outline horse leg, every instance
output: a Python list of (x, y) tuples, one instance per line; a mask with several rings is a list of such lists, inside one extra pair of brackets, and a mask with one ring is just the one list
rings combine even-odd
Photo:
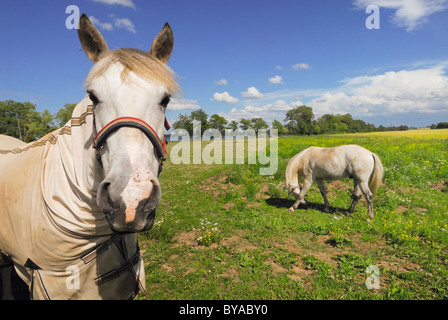
[(305, 179), (301, 190), (299, 196), (298, 196), (296, 201), (289, 209), (289, 211), (293, 212), (296, 208), (297, 209), (301, 202), (302, 204), (304, 201), (305, 196), (312, 184), (312, 181)]
[(351, 205), (349, 209), (348, 208), (348, 213), (349, 215), (353, 213), (356, 206), (362, 195), (361, 188), (360, 190), (359, 183), (355, 181), (355, 185), (353, 195), (352, 193), (352, 198), (353, 200)]
[(329, 202), (326, 195), (326, 192), (323, 180), (321, 179), (320, 179), (316, 181), (321, 194), (324, 200), (325, 205), (324, 210), (326, 213), (330, 212), (330, 208)]
[(360, 183), (360, 188), (366, 199), (368, 206), (368, 216), (371, 220), (372, 219), (374, 218), (373, 207), (373, 195), (368, 186), (368, 184), (367, 182), (364, 182)]

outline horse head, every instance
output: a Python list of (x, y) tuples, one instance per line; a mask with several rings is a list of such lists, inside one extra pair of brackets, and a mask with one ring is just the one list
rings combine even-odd
[(288, 194), (288, 198), (289, 196), (293, 196), (297, 199), (300, 194), (300, 186), (296, 185), (287, 185)]
[(174, 78), (174, 74), (166, 64), (172, 52), (174, 40), (171, 27), (167, 23), (154, 40), (148, 52), (135, 49), (118, 49), (110, 51), (100, 32), (94, 27), (86, 15), (81, 15), (78, 32), (82, 47), (90, 60), (95, 63), (90, 71), (85, 83), (89, 97), (94, 107), (93, 143), (99, 161), (103, 179), (99, 185), (96, 197), (97, 204), (105, 214), (112, 230), (119, 233), (132, 233), (150, 229), (154, 223), (155, 209), (161, 198), (161, 188), (158, 178), (161, 167), (161, 161), (165, 159), (164, 123), (166, 125), (165, 110), (172, 96), (179, 88)]

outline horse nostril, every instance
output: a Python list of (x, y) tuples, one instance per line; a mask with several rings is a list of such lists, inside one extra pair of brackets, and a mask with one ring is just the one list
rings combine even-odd
[(98, 190), (97, 201), (98, 206), (106, 213), (110, 213), (109, 214), (113, 212), (113, 203), (109, 195), (108, 190), (110, 183), (106, 182), (105, 182), (100, 185), (100, 186)]
[(149, 198), (145, 200), (142, 204), (145, 212), (152, 212), (157, 206), (161, 199), (161, 190), (160, 185), (156, 182), (157, 183), (153, 183), (153, 186), (152, 191)]

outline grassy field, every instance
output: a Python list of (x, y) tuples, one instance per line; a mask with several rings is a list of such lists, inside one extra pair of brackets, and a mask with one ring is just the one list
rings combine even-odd
[[(163, 196), (157, 211), (157, 221), (152, 230), (139, 235), (140, 246), (145, 263), (147, 294), (138, 296), (139, 299), (448, 299), (448, 130), (420, 130), (403, 132), (336, 136), (282, 137), (278, 140), (279, 169), (273, 176), (259, 176), (259, 164), (207, 165), (203, 164), (175, 165), (168, 160), (160, 178)], [(358, 144), (379, 155), (385, 168), (384, 182), (374, 199), (375, 220), (368, 222), (366, 201), (362, 198), (352, 216), (346, 216), (345, 211), (351, 203), (352, 180), (326, 182), (328, 198), (332, 207), (331, 213), (323, 213), (323, 201), (317, 186), (313, 186), (307, 196), (308, 208), (300, 208), (293, 213), (286, 210), (294, 202), (283, 188), (285, 170), (288, 159), (305, 148), (313, 145), (327, 147), (344, 144)], [(373, 265), (378, 268), (379, 276), (375, 282), (379, 289), (367, 289), (366, 282), (371, 275), (366, 273), (366, 268)], [(177, 143), (171, 142), (168, 150)]]

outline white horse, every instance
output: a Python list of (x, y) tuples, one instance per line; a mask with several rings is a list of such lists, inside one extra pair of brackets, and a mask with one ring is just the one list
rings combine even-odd
[[(298, 199), (289, 210), (294, 211), (302, 203), (306, 205), (305, 196), (312, 184), (316, 182), (323, 197), (325, 204), (324, 211), (329, 212), (329, 205), (324, 184), (324, 180), (339, 180), (348, 177), (354, 179), (353, 201), (348, 211), (349, 215), (353, 212), (357, 203), (363, 193), (368, 203), (368, 215), (370, 219), (374, 219), (373, 206), (373, 197), (381, 183), (383, 175), (383, 167), (381, 161), (377, 155), (362, 147), (355, 145), (345, 145), (331, 148), (312, 147), (308, 148), (291, 158), (286, 169), (286, 185), (288, 192), (288, 196), (293, 195)], [(299, 185), (299, 179), (304, 177), (302, 189)]]
[[(171, 28), (167, 23), (154, 40), (149, 52), (133, 49), (118, 49), (110, 51), (99, 31), (93, 26), (86, 15), (81, 15), (78, 33), (81, 44), (89, 59), (95, 63), (86, 80), (87, 96), (76, 106), (71, 120), (63, 127), (30, 144), (26, 144), (0, 135), (0, 266), (11, 265), (27, 285), (32, 299), (129, 299), (145, 287), (143, 261), (140, 256), (135, 233), (148, 230), (153, 226), (156, 208), (161, 198), (161, 188), (158, 178), (166, 152), (164, 129), (167, 125), (165, 113), (171, 95), (179, 91), (173, 72), (166, 64), (170, 57), (174, 40)], [(4, 292), (1, 286), (12, 282), (3, 278), (0, 282), (0, 293)]]

